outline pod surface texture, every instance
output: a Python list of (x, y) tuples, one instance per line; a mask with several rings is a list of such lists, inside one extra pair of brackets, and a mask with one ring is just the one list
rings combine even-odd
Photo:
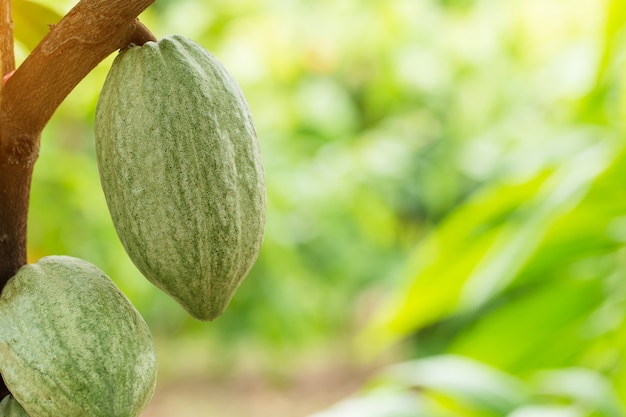
[(175, 35), (124, 50), (117, 56), (107, 77), (97, 105), (95, 124), (96, 149), (102, 186), (116, 231), (128, 255), (145, 277), (176, 300), (193, 316), (202, 320), (212, 320), (224, 311), (236, 290), (256, 260), (262, 241), (265, 222), (265, 184), (260, 152), (252, 117), (241, 89), (218, 60), (198, 44), (181, 36)]
[(37, 263), (23, 266), (7, 283), (0, 296), (0, 372), (11, 393), (31, 417), (136, 417), (147, 405), (153, 394), (156, 382), (156, 355), (149, 328), (137, 310), (102, 271), (84, 260), (65, 256), (44, 257)]

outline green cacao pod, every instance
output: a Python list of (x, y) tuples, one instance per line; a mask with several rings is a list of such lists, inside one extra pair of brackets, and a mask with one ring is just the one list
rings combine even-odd
[(148, 327), (136, 309), (103, 272), (86, 261), (63, 256), (41, 258), (38, 263), (24, 266), (8, 282), (0, 295), (0, 372), (11, 393), (31, 417), (136, 417), (152, 398), (156, 381), (156, 355)]
[(0, 401), (0, 417), (30, 417), (19, 403), (10, 395), (9, 395)]
[(202, 320), (212, 320), (224, 311), (236, 290), (254, 263), (261, 245), (265, 220), (265, 185), (259, 147), (252, 118), (241, 89), (218, 60), (199, 45), (181, 36), (173, 36), (121, 51), (114, 61), (101, 92), (96, 110), (95, 125), (96, 150), (102, 187), (116, 231), (129, 256), (145, 277), (176, 300), (193, 316)]

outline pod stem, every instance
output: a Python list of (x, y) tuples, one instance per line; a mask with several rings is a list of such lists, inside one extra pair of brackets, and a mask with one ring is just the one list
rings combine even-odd
[(137, 21), (136, 27), (130, 40), (130, 43), (134, 45), (140, 46), (151, 41), (156, 43), (157, 39), (153, 33), (141, 22)]
[[(0, 65), (2, 73), (3, 85), (0, 95), (0, 291), (19, 268), (27, 262), (26, 245), (28, 206), (33, 167), (38, 155), (41, 132), (59, 105), (80, 81), (100, 62), (110, 54), (133, 43), (144, 43), (155, 38), (136, 17), (155, 0), (81, 0), (58, 24), (51, 26), (51, 30), (15, 72), (13, 25), (11, 11), (11, 0), (0, 0)], [(0, 400), (8, 393), (6, 386), (0, 381)]]

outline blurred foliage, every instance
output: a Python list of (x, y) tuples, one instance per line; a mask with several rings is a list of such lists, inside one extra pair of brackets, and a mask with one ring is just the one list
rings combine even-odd
[(535, 373), (526, 381), (467, 358), (453, 355), (441, 355), (397, 364), (384, 369), (371, 383), (362, 394), (345, 400), (326, 411), (311, 415), (311, 417), (475, 417), (616, 417), (623, 416), (626, 411), (610, 381), (603, 375), (587, 369), (578, 368), (546, 369)]
[[(45, 131), (33, 185), (29, 230), (30, 259), (54, 253), (83, 257), (105, 270), (144, 314), (159, 342), (175, 351), (196, 352), (190, 372), (202, 372), (207, 367), (261, 362), (277, 372), (294, 372), (289, 362), (305, 351), (334, 348), (348, 357), (356, 352), (372, 358), (399, 344), (414, 362), (400, 364), (361, 394), (318, 416), (623, 416), (626, 399), (625, 329), (626, 157), (623, 126), (626, 104), (623, 88), (626, 6), (619, 0), (391, 0), (387, 1), (343, 0), (309, 2), (304, 0), (159, 0), (141, 17), (158, 37), (177, 32), (199, 41), (225, 63), (243, 87), (256, 120), (265, 163), (269, 206), (266, 238), (259, 259), (223, 317), (210, 324), (196, 322), (142, 278), (125, 255), (112, 228), (100, 187), (94, 158), (92, 124), (95, 104), (111, 58), (94, 70), (64, 102)], [(25, 57), (44, 24), (39, 19), (20, 24), (16, 14), (16, 31)], [(66, 12), (73, 2), (15, 1), (17, 10), (43, 6), (56, 10), (43, 16), (44, 21)], [(161, 355), (166, 368), (173, 355)]]

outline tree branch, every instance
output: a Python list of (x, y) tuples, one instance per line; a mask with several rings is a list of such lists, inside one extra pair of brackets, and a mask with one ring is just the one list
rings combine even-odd
[(145, 25), (138, 21), (134, 32), (130, 39), (130, 43), (140, 46), (150, 41), (156, 42), (157, 40), (156, 38)]
[(9, 73), (15, 69), (14, 48), (13, 23), (12, 18), (12, 0), (1, 0), (0, 5), (0, 34), (1, 74), (2, 76)]
[[(0, 124), (5, 128), (7, 122), (20, 127), (27, 136), (37, 135), (43, 128), (58, 106), (74, 87), (102, 60), (116, 50), (128, 46), (137, 26), (136, 17), (155, 0), (82, 0), (53, 28), (7, 82), (2, 93), (2, 101), (0, 109)], [(11, 143), (10, 139), (4, 138), (3, 145), (9, 147), (9, 151), (17, 156), (26, 153), (14, 147), (33, 148), (27, 144)]]

